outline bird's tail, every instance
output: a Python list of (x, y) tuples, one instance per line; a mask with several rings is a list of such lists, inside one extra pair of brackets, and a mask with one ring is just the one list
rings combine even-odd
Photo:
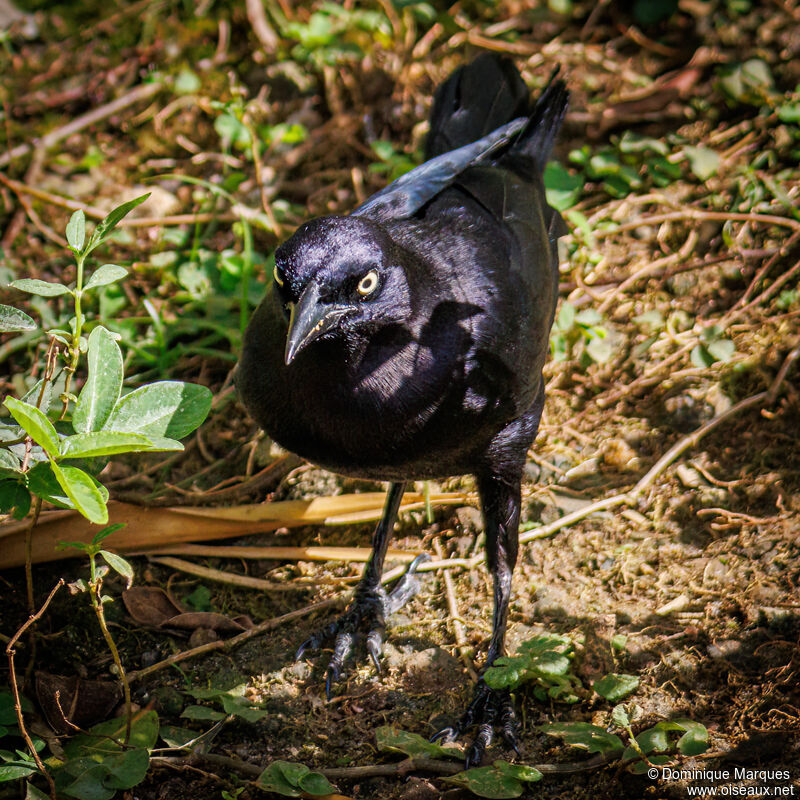
[(470, 63), (458, 68), (436, 90), (430, 117), (430, 129), (426, 143), (425, 160), (476, 141), (515, 118), (530, 116), (531, 111), (528, 90), (513, 62), (509, 58), (486, 52), (480, 55)]
[(533, 159), (542, 171), (550, 157), (556, 137), (567, 110), (569, 99), (569, 93), (563, 80), (556, 80), (557, 68), (552, 75), (548, 84), (537, 99), (525, 126), (519, 134), (517, 140), (511, 147), (511, 152), (521, 152)]
[(528, 122), (509, 147), (509, 151), (532, 158), (541, 171), (549, 158), (556, 136), (567, 109), (569, 94), (563, 81), (555, 79), (556, 72), (531, 108), (530, 94), (517, 69), (509, 58), (492, 53), (483, 53), (470, 63), (459, 68), (436, 90), (430, 118), (430, 130), (426, 144), (426, 160), (475, 141), (514, 119), (528, 117)]

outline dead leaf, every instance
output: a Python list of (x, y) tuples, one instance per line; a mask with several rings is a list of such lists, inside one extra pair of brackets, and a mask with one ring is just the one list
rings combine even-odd
[(175, 603), (165, 591), (157, 587), (145, 587), (133, 587), (122, 592), (122, 598), (127, 611), (137, 624), (155, 627), (159, 627), (167, 620), (184, 613), (183, 609)]
[(202, 628), (223, 633), (239, 633), (254, 626), (252, 621), (244, 617), (250, 624), (246, 626), (227, 616), (213, 612), (185, 612), (163, 621), (158, 627), (168, 627), (191, 630)]
[(108, 718), (121, 700), (121, 688), (117, 682), (93, 680), (84, 680), (77, 676), (66, 677), (37, 671), (35, 689), (38, 702), (50, 726), (59, 734), (75, 734), (77, 728), (85, 729)]

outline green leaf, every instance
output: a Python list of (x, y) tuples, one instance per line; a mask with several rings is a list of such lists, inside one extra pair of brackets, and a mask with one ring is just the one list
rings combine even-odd
[(620, 728), (626, 728), (630, 726), (631, 722), (630, 718), (623, 704), (619, 704), (614, 707), (611, 716), (612, 722)]
[(589, 327), (599, 325), (603, 320), (602, 315), (595, 309), (583, 309), (575, 315), (575, 322), (585, 327)]
[(26, 777), (39, 771), (35, 764), (29, 765), (22, 763), (7, 763), (5, 764), (0, 764), (0, 783), (6, 782)]
[(503, 656), (496, 659), (491, 666), (484, 672), (484, 680), (491, 689), (515, 688), (525, 680), (528, 671), (529, 659), (522, 656)]
[(111, 430), (140, 433), (148, 435), (180, 439), (192, 432), (204, 421), (211, 407), (212, 395), (209, 389), (200, 385), (173, 381), (161, 381), (145, 385), (119, 399), (104, 426), (104, 430)]
[(91, 276), (85, 285), (84, 290), (90, 289), (111, 284), (124, 278), (129, 273), (126, 269), (120, 266), (113, 264), (105, 264), (98, 268)]
[(53, 472), (49, 461), (43, 461), (34, 465), (28, 473), (28, 486), (31, 493), (54, 505), (66, 508), (74, 508), (74, 504), (64, 493)]
[(214, 120), (214, 129), (223, 141), (224, 144), (236, 146), (241, 149), (250, 145), (251, 141), (250, 131), (238, 118), (231, 114), (222, 114)]
[(633, 320), (636, 324), (654, 330), (658, 330), (664, 327), (664, 318), (662, 313), (656, 309), (652, 309), (634, 317)]
[(100, 550), (99, 553), (113, 570), (125, 578), (129, 589), (133, 581), (134, 575), (133, 567), (127, 560), (112, 552), (105, 550)]
[(124, 217), (133, 209), (145, 201), (151, 195), (148, 193), (124, 203), (112, 210), (95, 228), (83, 253), (87, 255), (92, 252)]
[(21, 463), (19, 458), (18, 458), (11, 452), (3, 447), (2, 446), (2, 442), (0, 442), (0, 468), (16, 472), (20, 470)]
[(33, 319), (25, 313), (11, 306), (0, 304), (0, 333), (18, 332), (22, 332), (34, 330), (38, 327)]
[(703, 182), (717, 172), (720, 162), (719, 154), (709, 148), (701, 146), (696, 147), (690, 146), (685, 146), (684, 151), (689, 161), (690, 167), (694, 175)]
[[(120, 741), (124, 738), (126, 725), (124, 718), (114, 718), (93, 726), (89, 731), (71, 738), (64, 746), (64, 752), (68, 759), (74, 759), (100, 752), (120, 752), (123, 748), (113, 740)], [(159, 721), (157, 712), (151, 710), (136, 714), (132, 720), (131, 733), (129, 744), (130, 747), (148, 750), (154, 747), (158, 737)]]
[(36, 407), (11, 397), (6, 397), (4, 403), (15, 420), (36, 443), (40, 445), (49, 456), (56, 457), (59, 453), (59, 442), (57, 433), (55, 428), (48, 418)]
[(708, 353), (716, 360), (722, 362), (729, 362), (735, 352), (735, 346), (734, 342), (728, 339), (719, 339), (707, 345)]
[[(53, 386), (53, 380), (49, 380), (45, 383), (44, 379), (40, 379), (33, 387), (31, 387), (21, 399), (22, 401), (39, 408), (43, 413), (47, 414), (52, 402)], [(38, 402), (41, 395), (41, 404)], [(44, 392), (42, 390), (44, 384)]]
[(88, 342), (88, 376), (75, 407), (72, 420), (73, 426), (78, 433), (86, 433), (102, 429), (119, 398), (123, 379), (123, 362), (121, 350), (111, 333), (102, 326), (97, 326), (90, 334)]
[(587, 751), (591, 753), (610, 753), (618, 751), (622, 753), (624, 745), (621, 739), (614, 734), (608, 733), (604, 728), (583, 722), (570, 722), (566, 723), (556, 723), (540, 726), (538, 730), (549, 735), (559, 737), (567, 744)]
[(565, 361), (567, 359), (569, 350), (566, 338), (562, 333), (556, 333), (551, 335), (550, 342), (552, 359), (557, 362)]
[(677, 719), (671, 721), (672, 725), (680, 726), (685, 732), (683, 736), (678, 740), (677, 747), (680, 752), (684, 755), (689, 756), (699, 755), (707, 750), (709, 745), (708, 740), (708, 731), (706, 727), (700, 723), (685, 718)]
[(776, 110), (778, 117), (782, 122), (792, 124), (800, 123), (800, 102), (789, 102), (779, 106)]
[(141, 434), (127, 433), (116, 431), (95, 431), (88, 433), (80, 433), (66, 438), (61, 441), (61, 458), (87, 458), (112, 455), (127, 452), (141, 452), (153, 450), (152, 442), (148, 437)]
[(669, 151), (666, 143), (662, 140), (640, 135), (629, 130), (623, 133), (618, 145), (620, 152), (625, 154), (640, 153), (655, 153), (662, 156), (666, 156)]
[(64, 772), (74, 776), (74, 780), (62, 789), (63, 794), (83, 800), (111, 800), (117, 792), (103, 785), (108, 773), (104, 766), (89, 759), (84, 758), (69, 762), (64, 767)]
[(224, 711), (248, 722), (257, 722), (270, 714), (266, 709), (253, 707), (249, 701), (243, 698), (226, 695), (220, 699)]
[(589, 341), (586, 345), (586, 351), (595, 363), (605, 363), (610, 359), (613, 353), (613, 348), (607, 339), (595, 338)]
[(164, 742), (170, 747), (175, 748), (183, 748), (201, 736), (197, 731), (175, 726), (162, 724), (159, 729), (159, 735)]
[(26, 791), (25, 800), (50, 800), (50, 797), (43, 792), (38, 789), (33, 784), (27, 783), (26, 786)]
[(79, 252), (82, 250), (85, 239), (85, 216), (83, 210), (79, 209), (72, 214), (66, 228), (66, 236), (68, 244), (74, 251)]
[(477, 796), (487, 798), (517, 798), (524, 792), (523, 784), (513, 776), (505, 773), (495, 767), (480, 767), (464, 771), (443, 779), (444, 781), (467, 789)]
[(650, 755), (647, 761), (641, 759), (628, 767), (628, 771), (631, 773), (641, 775), (646, 774), (652, 767), (669, 764), (672, 760), (670, 756), (664, 755)]
[(183, 68), (178, 74), (174, 81), (173, 88), (177, 94), (191, 94), (197, 92), (202, 86), (200, 79), (195, 72), (187, 68)]
[(399, 729), (393, 726), (381, 726), (375, 732), (377, 750), (384, 752), (398, 752), (413, 757), (439, 758), (444, 757), (460, 759), (462, 754), (453, 748), (446, 748), (431, 742), (419, 735)]
[(576, 315), (574, 307), (569, 302), (563, 301), (557, 317), (556, 326), (560, 331), (567, 332), (573, 327)]
[(181, 718), (197, 720), (219, 721), (226, 718), (226, 714), (210, 707), (197, 705), (190, 705), (185, 708), (181, 714)]
[(11, 513), (14, 519), (19, 520), (24, 519), (30, 510), (31, 504), (31, 493), (23, 484), (16, 480), (0, 481), (0, 513)]
[(690, 359), (693, 365), (699, 368), (704, 368), (709, 367), (714, 363), (714, 359), (704, 345), (698, 344), (691, 350)]
[(493, 762), (493, 766), (501, 772), (511, 776), (520, 781), (527, 782), (537, 782), (543, 777), (541, 772), (533, 766), (522, 764), (511, 764), (502, 760), (497, 760)]
[(641, 751), (647, 754), (654, 752), (665, 752), (670, 749), (670, 745), (666, 727), (661, 723), (656, 724), (658, 725), (640, 732), (636, 737), (636, 741)]
[(761, 59), (755, 58), (740, 64), (726, 65), (720, 68), (720, 74), (719, 85), (730, 98), (736, 102), (759, 106), (773, 93), (774, 82), (769, 65)]
[(613, 703), (617, 703), (635, 691), (639, 685), (639, 678), (633, 675), (610, 673), (594, 683), (594, 691), (602, 697)]
[[(293, 766), (287, 762), (277, 761), (271, 763), (261, 774), (257, 779), (256, 783), (260, 788), (283, 796), (294, 797), (300, 797), (303, 791), (298, 788), (296, 780), (292, 781), (285, 773), (283, 767), (284, 765)], [(310, 773), (309, 769), (305, 766), (305, 774)], [(297, 774), (290, 771), (290, 775)]]
[(52, 283), (37, 279), (22, 279), (13, 281), (10, 286), (24, 292), (40, 296), (57, 296), (71, 293), (67, 286), (57, 283)]
[(108, 512), (105, 501), (98, 487), (89, 475), (79, 468), (67, 466), (62, 467), (51, 460), (50, 465), (56, 479), (77, 510), (90, 521), (97, 524), (105, 524), (108, 520)]
[(565, 211), (572, 207), (579, 199), (585, 182), (581, 175), (574, 175), (558, 162), (552, 161), (546, 165), (543, 176), (547, 202), (558, 211)]
[[(61, 767), (56, 770), (55, 777), (64, 794), (84, 800), (110, 800), (119, 789), (127, 789), (137, 785), (145, 778), (149, 765), (149, 750), (156, 744), (159, 722), (155, 710), (135, 715), (132, 723), (130, 740), (127, 747), (120, 744), (125, 734), (125, 720), (113, 719), (92, 727), (87, 733), (80, 734), (66, 743), (64, 749), (66, 758)], [(70, 783), (65, 783), (70, 777), (75, 779)]]
[(92, 538), (91, 544), (95, 546), (99, 544), (112, 534), (125, 527), (126, 523), (114, 523), (105, 527), (96, 533)]
[(298, 788), (310, 795), (320, 795), (324, 796), (333, 794), (337, 789), (320, 773), (312, 771), (302, 776), (298, 781)]

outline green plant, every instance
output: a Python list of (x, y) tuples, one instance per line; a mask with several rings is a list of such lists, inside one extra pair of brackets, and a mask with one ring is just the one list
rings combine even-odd
[[(84, 302), (96, 289), (114, 284), (126, 276), (128, 270), (115, 264), (103, 264), (86, 277), (87, 259), (129, 211), (145, 200), (148, 194), (116, 207), (94, 230), (87, 240), (84, 213), (76, 210), (66, 228), (66, 237), (76, 262), (76, 280), (73, 286), (33, 279), (13, 280), (13, 288), (41, 297), (69, 297), (72, 301), (74, 313), (67, 329), (48, 329), (49, 346), (42, 378), (20, 400), (7, 395), (3, 403), (16, 424), (0, 423), (0, 511), (21, 518), (29, 512), (32, 495), (37, 501), (37, 512), (43, 500), (64, 508), (74, 508), (93, 523), (106, 524), (108, 492), (96, 477), (108, 456), (123, 453), (183, 449), (179, 441), (200, 425), (210, 409), (211, 393), (206, 387), (174, 381), (155, 381), (123, 394), (123, 356), (115, 335), (101, 325), (92, 325), (84, 313)], [(33, 321), (22, 312), (6, 306), (0, 308), (2, 330), (28, 331)], [(77, 397), (71, 388), (83, 354), (87, 360), (87, 378)], [(61, 403), (60, 415), (51, 414), (56, 383), (63, 373), (63, 387), (58, 396)]]
[[(128, 743), (131, 733), (132, 712), (130, 690), (118, 649), (106, 622), (103, 605), (107, 602), (111, 602), (111, 598), (102, 594), (103, 579), (111, 568), (125, 579), (129, 588), (133, 580), (133, 569), (129, 562), (119, 555), (102, 548), (102, 541), (112, 534), (125, 526), (117, 522), (104, 528), (95, 534), (90, 544), (80, 542), (60, 543), (60, 547), (70, 547), (78, 549), (88, 556), (90, 571), (89, 582), (80, 579), (71, 584), (71, 589), (88, 593), (92, 607), (97, 617), (104, 639), (113, 659), (123, 690), (126, 722), (124, 744)], [(107, 563), (98, 565), (97, 560), (98, 555)]]
[(570, 703), (578, 702), (576, 691), (580, 688), (580, 680), (571, 673), (571, 660), (574, 655), (574, 648), (568, 637), (557, 634), (547, 633), (538, 635), (521, 644), (514, 656), (504, 656), (497, 658), (484, 674), (484, 679), (489, 688), (514, 690), (523, 683), (534, 682), (533, 694), (540, 700), (550, 699)]
[(564, 361), (570, 358), (577, 358), (584, 369), (593, 363), (606, 363), (614, 352), (608, 338), (608, 332), (602, 324), (603, 320), (602, 315), (594, 309), (587, 309), (577, 312), (569, 302), (563, 301), (550, 335), (551, 354), (555, 361)]
[(723, 331), (718, 325), (712, 325), (703, 330), (700, 337), (701, 341), (693, 349), (690, 355), (691, 361), (697, 367), (708, 367), (717, 362), (725, 363), (731, 360), (735, 352), (735, 345), (733, 341), (723, 336)]
[[(627, 747), (620, 736), (599, 726), (584, 722), (551, 723), (538, 727), (541, 732), (560, 738), (568, 745), (594, 753), (604, 754), (609, 760), (618, 759), (627, 765), (627, 770), (635, 774), (644, 774), (651, 765), (661, 765), (669, 763), (675, 754), (689, 756), (702, 754), (708, 747), (708, 731), (703, 724), (684, 718), (661, 721), (634, 736), (630, 714), (640, 713), (636, 706), (617, 705), (611, 712), (611, 723), (626, 733), (629, 741)], [(679, 734), (677, 739), (670, 738), (670, 734)]]
[(303, 764), (283, 761), (274, 761), (261, 773), (256, 782), (260, 788), (283, 796), (296, 797), (331, 796), (337, 789), (320, 773), (315, 772)]
[(281, 20), (282, 35), (297, 42), (290, 52), (294, 60), (301, 62), (310, 62), (318, 69), (326, 65), (334, 65), (343, 61), (360, 58), (374, 40), (384, 46), (391, 46), (391, 24), (383, 12), (364, 9), (343, 7), (331, 2), (324, 2), (311, 14), (307, 22)]
[(230, 717), (238, 718), (249, 723), (257, 722), (267, 716), (269, 712), (253, 704), (245, 695), (246, 685), (242, 684), (228, 690), (212, 688), (187, 690), (186, 693), (198, 700), (203, 700), (218, 704), (223, 710), (219, 711), (206, 705), (190, 705), (185, 708), (181, 715), (183, 719), (200, 720), (207, 720), (217, 722)]
[(380, 160), (369, 165), (369, 172), (385, 174), (390, 183), (416, 167), (419, 162), (402, 152), (397, 152), (391, 142), (384, 140), (371, 141), (371, 148)]

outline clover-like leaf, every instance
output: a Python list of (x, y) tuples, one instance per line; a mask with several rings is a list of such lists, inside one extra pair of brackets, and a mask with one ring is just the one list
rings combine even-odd
[(445, 782), (468, 789), (472, 793), (480, 797), (501, 799), (519, 797), (524, 791), (523, 783), (512, 775), (493, 766), (491, 767), (480, 767), (467, 770), (443, 779)]
[(461, 759), (461, 753), (453, 748), (446, 748), (431, 742), (417, 734), (402, 730), (392, 726), (382, 726), (375, 731), (376, 745), (378, 750), (382, 752), (399, 752), (411, 757), (419, 757), (436, 758), (445, 757)]
[(595, 682), (593, 687), (595, 692), (610, 702), (617, 703), (636, 690), (639, 685), (639, 678), (633, 675), (612, 673), (607, 675)]
[(537, 729), (547, 734), (561, 738), (566, 744), (585, 750), (591, 753), (610, 753), (618, 751), (622, 753), (624, 745), (621, 739), (617, 736), (608, 732), (603, 728), (584, 722), (568, 722), (564, 723), (553, 723), (541, 726)]

